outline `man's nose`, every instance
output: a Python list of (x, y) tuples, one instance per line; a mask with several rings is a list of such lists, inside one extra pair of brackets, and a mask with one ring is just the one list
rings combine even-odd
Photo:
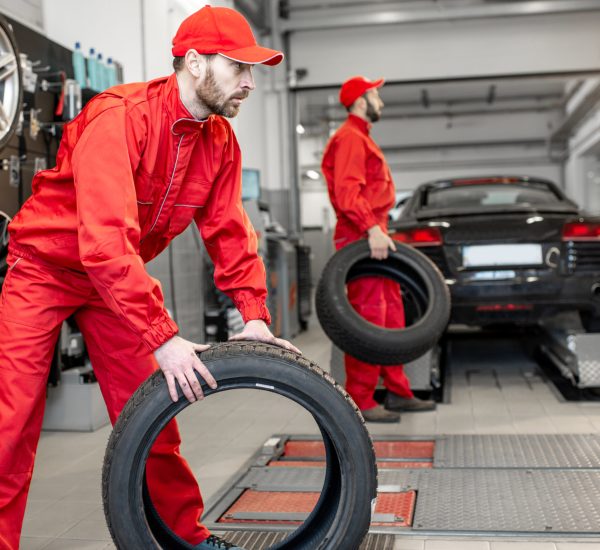
[(243, 89), (247, 89), (251, 91), (255, 89), (255, 83), (252, 71), (252, 67), (250, 66), (243, 72), (242, 79), (240, 84)]

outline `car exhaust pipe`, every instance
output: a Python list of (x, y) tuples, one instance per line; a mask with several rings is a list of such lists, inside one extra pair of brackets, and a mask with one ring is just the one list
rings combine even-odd
[(599, 282), (595, 282), (597, 283), (592, 284), (591, 289), (592, 296), (595, 298), (600, 298), (600, 284)]

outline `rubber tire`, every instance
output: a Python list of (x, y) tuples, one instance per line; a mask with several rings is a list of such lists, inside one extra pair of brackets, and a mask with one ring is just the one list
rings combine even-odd
[[(367, 240), (360, 240), (341, 249), (327, 262), (320, 279), (316, 294), (316, 312), (322, 328), (336, 346), (348, 354), (367, 363), (381, 365), (396, 365), (415, 360), (432, 348), (443, 334), (450, 316), (450, 292), (440, 271), (430, 259), (414, 248), (400, 243), (396, 243), (397, 251), (391, 251), (386, 261), (371, 259)], [(364, 319), (353, 307), (347, 298), (346, 283), (363, 276), (381, 276), (396, 280), (414, 300), (413, 308), (418, 313), (416, 321), (401, 329), (391, 329), (378, 326)]]
[(22, 71), (19, 50), (11, 25), (4, 17), (0, 15), (0, 26), (7, 35), (17, 61), (17, 68), (19, 87), (17, 92), (18, 96), (18, 105), (13, 118), (10, 122), (9, 128), (5, 135), (0, 140), (0, 150), (6, 146), (12, 138), (17, 128), (22, 110), (23, 98)]
[(8, 223), (10, 222), (10, 218), (5, 213), (0, 211), (0, 288), (2, 288), (2, 284), (8, 270), (8, 265), (7, 261), (8, 255)]
[[(326, 475), (321, 497), (307, 520), (284, 541), (272, 547), (282, 550), (356, 550), (367, 533), (377, 488), (377, 473), (373, 445), (359, 410), (346, 392), (315, 364), (303, 357), (278, 347), (252, 342), (234, 342), (217, 345), (198, 355), (218, 382), (218, 389), (212, 390), (199, 378), (206, 396), (231, 389), (259, 387), (291, 399), (311, 412), (323, 434), (326, 452)], [(146, 550), (151, 548), (188, 549), (192, 547), (167, 528), (144, 499), (145, 462), (153, 441), (167, 423), (190, 404), (179, 389), (179, 402), (171, 402), (162, 372), (157, 371), (138, 389), (125, 406), (111, 434), (105, 456), (102, 480), (104, 510), (109, 529), (117, 548), (125, 550)]]
[(0, 290), (6, 276), (8, 269), (7, 259), (8, 253), (8, 226), (10, 219), (7, 215), (0, 211)]

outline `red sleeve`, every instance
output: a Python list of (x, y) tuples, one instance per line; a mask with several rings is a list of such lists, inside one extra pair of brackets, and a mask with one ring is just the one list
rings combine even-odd
[(337, 141), (333, 159), (334, 173), (334, 190), (337, 207), (358, 227), (361, 232), (365, 232), (370, 228), (378, 224), (370, 205), (363, 195), (363, 189), (366, 185), (366, 173), (367, 153), (365, 145), (361, 137), (352, 133), (347, 133)]
[(264, 265), (257, 252), (257, 236), (242, 206), (241, 193), (241, 152), (233, 131), (229, 130), (228, 138), (223, 155), (221, 167), (206, 205), (196, 214), (196, 222), (200, 230), (208, 252), (215, 266), (214, 277), (216, 286), (230, 297), (242, 315), (244, 322), (260, 318), (270, 325), (271, 319), (266, 304), (266, 275)]
[(143, 261), (139, 254), (140, 231), (133, 173), (139, 164), (140, 154), (140, 141), (135, 135), (132, 121), (128, 120), (125, 107), (121, 105), (107, 108), (88, 123), (73, 150), (72, 161), (77, 203), (79, 254), (84, 267), (94, 286), (110, 309), (132, 329), (152, 352), (178, 332), (178, 328), (165, 309), (163, 296), (159, 282), (147, 274)]

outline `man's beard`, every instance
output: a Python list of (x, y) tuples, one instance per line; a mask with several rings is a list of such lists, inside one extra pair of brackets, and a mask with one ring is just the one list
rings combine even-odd
[(233, 98), (244, 99), (250, 93), (246, 90), (238, 94), (227, 97), (217, 83), (214, 76), (212, 69), (208, 67), (205, 79), (196, 89), (196, 97), (202, 103), (214, 114), (230, 118), (237, 116), (241, 105), (232, 103)]
[(381, 113), (377, 111), (371, 102), (367, 97), (366, 99), (367, 103), (367, 107), (366, 114), (370, 121), (374, 123), (380, 120), (381, 114)]

